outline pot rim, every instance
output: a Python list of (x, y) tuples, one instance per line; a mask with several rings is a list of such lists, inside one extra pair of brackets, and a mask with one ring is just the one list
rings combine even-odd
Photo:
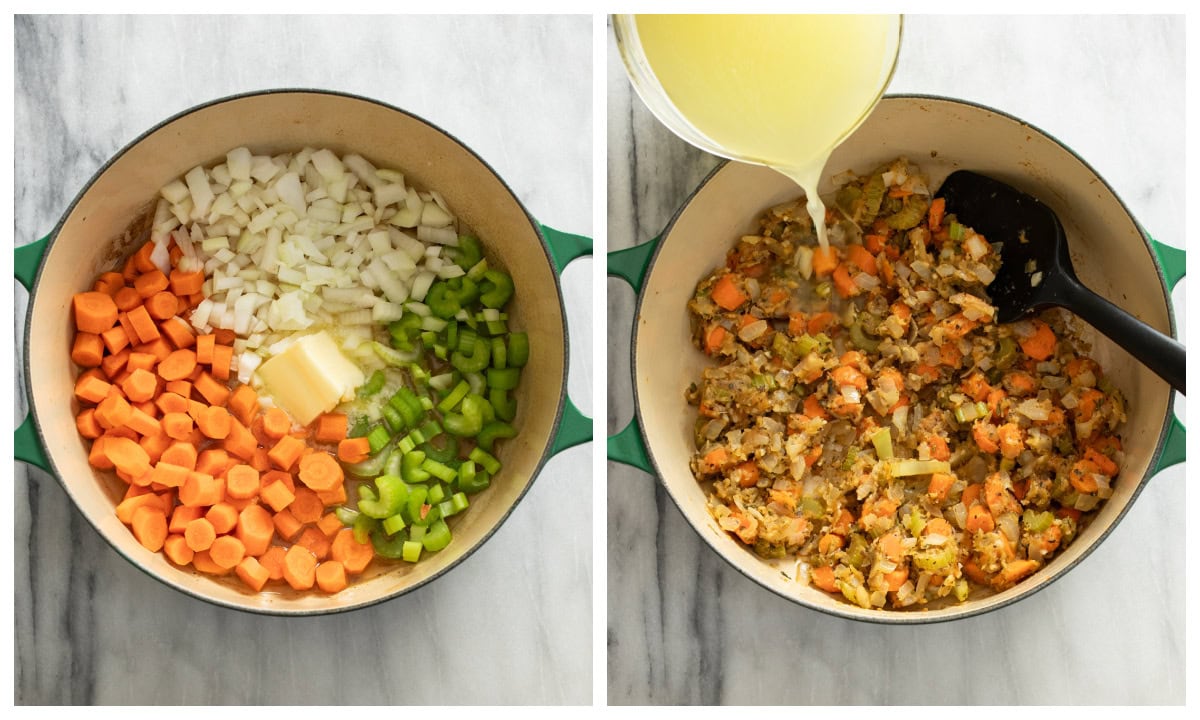
[(35, 296), (47, 263), (41, 259), (28, 293), (29, 298), (25, 321), (25, 343), (22, 351), (24, 379), (32, 427), (38, 443), (45, 449), (49, 471), (72, 501), (72, 506), (116, 552), (145, 574), (186, 595), (216, 606), (253, 614), (292, 617), (306, 617), (340, 613), (369, 607), (400, 597), (427, 585), (460, 565), (486, 543), (505, 522), (530, 490), (552, 453), (553, 443), (562, 421), (567, 391), (569, 360), (569, 337), (560, 276), (541, 226), (505, 181), (493, 167), (470, 147), (440, 126), (414, 113), (376, 99), (344, 91), (310, 88), (269, 88), (232, 94), (197, 104), (170, 116), (141, 133), (106, 160), (88, 180), (70, 203), (46, 238), (43, 259), (50, 252), (63, 226), (78, 204), (98, 180), (115, 162), (148, 137), (174, 122), (195, 112), (238, 100), (269, 95), (324, 95), (371, 103), (409, 117), (435, 130), (463, 149), (486, 169), (501, 185), (526, 218), (534, 231), (552, 275), (562, 328), (563, 344), (563, 363), (558, 402), (549, 433), (545, 440), (543, 449), (526, 485), (493, 526), (471, 547), (444, 568), (422, 580), (391, 593), (353, 604), (304, 610), (275, 607), (250, 607), (210, 597), (155, 573), (131, 556), (104, 534), (90, 516), (81, 510), (70, 487), (58, 469), (52, 448), (42, 430), (30, 374), (30, 334)]
[[(1169, 393), (1162, 425), (1154, 450), (1149, 459), (1147, 470), (1118, 514), (1096, 539), (1073, 561), (1059, 569), (1045, 581), (1028, 586), (1010, 597), (985, 607), (973, 607), (969, 600), (962, 612), (931, 616), (918, 611), (883, 611), (868, 615), (856, 614), (856, 606), (847, 605), (845, 610), (814, 605), (765, 584), (714, 546), (687, 512), (671, 487), (663, 480), (664, 474), (645, 432), (637, 379), (639, 323), (635, 323), (630, 348), (634, 413), (646, 450), (646, 455), (654, 470), (656, 477), (688, 524), (708, 548), (753, 583), (797, 605), (842, 619), (885, 625), (913, 625), (942, 623), (974, 617), (1006, 607), (1039, 591), (1065, 575), (1093, 552), (1122, 520), (1152, 475), (1161, 455), (1174, 415), (1175, 392)], [(1016, 123), (1042, 136), (1065, 151), (1100, 181), (1135, 226), (1154, 267), (1167, 311), (1171, 337), (1177, 338), (1177, 326), (1169, 289), (1161, 264), (1151, 245), (1151, 238), (1110, 184), (1082, 157), (1056, 137), (1036, 126), (1009, 113), (981, 103), (945, 96), (915, 93), (884, 94), (881, 100), (924, 100), (955, 104), (989, 112)], [(649, 258), (635, 304), (634, 317), (640, 317), (652, 274), (663, 248), (665, 240), (684, 211), (688, 209), (698, 193), (733, 160), (723, 159), (691, 192), (680, 205), (659, 235), (659, 239)]]

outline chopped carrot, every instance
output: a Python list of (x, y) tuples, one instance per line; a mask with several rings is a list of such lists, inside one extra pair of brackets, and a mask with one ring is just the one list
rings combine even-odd
[(245, 556), (245, 548), (242, 542), (232, 535), (221, 535), (214, 540), (209, 550), (210, 556), (214, 563), (225, 569), (232, 569), (238, 565)]
[(1076, 414), (1078, 419), (1084, 422), (1090, 421), (1098, 405), (1103, 401), (1104, 397), (1103, 393), (1094, 389), (1087, 388), (1080, 393), (1076, 410)]
[(158, 364), (158, 375), (168, 381), (177, 381), (188, 377), (197, 364), (195, 353), (188, 349), (180, 349), (172, 352)]
[(321, 562), (317, 567), (315, 573), (316, 584), (323, 591), (329, 593), (336, 593), (346, 588), (348, 584), (345, 568), (341, 563), (335, 560)]
[(189, 506), (210, 506), (222, 501), (225, 495), (224, 479), (193, 470), (179, 489), (179, 499), (182, 504)]
[(809, 319), (807, 328), (810, 335), (816, 335), (823, 332), (831, 326), (835, 324), (837, 320), (837, 316), (831, 312), (819, 312), (812, 315)]
[(937, 327), (941, 329), (942, 335), (945, 340), (949, 340), (956, 341), (962, 338), (972, 330), (979, 326), (979, 321), (969, 319), (960, 312), (945, 319), (939, 322)]
[(125, 424), (129, 428), (142, 435), (156, 435), (162, 431), (162, 426), (155, 418), (139, 408), (133, 407), (131, 409), (129, 418)]
[(839, 592), (836, 582), (833, 568), (828, 566), (821, 567), (813, 568), (810, 573), (813, 584), (820, 589), (832, 593)]
[(258, 561), (255, 557), (250, 556), (246, 556), (236, 565), (235, 572), (238, 576), (248, 587), (256, 592), (260, 592), (270, 578), (270, 572), (262, 565)]
[(835, 287), (841, 297), (848, 298), (858, 295), (861, 291), (850, 276), (846, 264), (840, 264), (833, 272), (832, 277)]
[(295, 489), (294, 493), (295, 497), (288, 509), (298, 521), (304, 524), (315, 523), (320, 520), (325, 510), (325, 504), (314, 490), (301, 486)]
[(972, 425), (972, 436), (980, 450), (985, 453), (992, 454), (999, 452), (999, 447), (996, 437), (996, 428), (987, 422), (977, 421)]
[(842, 365), (830, 371), (830, 376), (835, 383), (840, 387), (845, 386), (853, 386), (862, 391), (867, 390), (867, 379), (860, 371), (855, 368), (848, 365)]
[(330, 512), (323, 515), (316, 525), (327, 537), (331, 538), (344, 526), (335, 513)]
[(107, 378), (111, 379), (123, 369), (131, 353), (127, 347), (107, 356), (102, 359), (101, 364), (102, 371)]
[(738, 465), (735, 470), (738, 474), (738, 481), (739, 487), (746, 488), (755, 486), (759, 480), (760, 474), (757, 464), (751, 460)]
[(152, 341), (138, 345), (134, 347), (135, 351), (147, 353), (153, 355), (156, 363), (166, 359), (174, 349), (166, 339), (160, 336)]
[(198, 456), (196, 466), (196, 472), (217, 476), (226, 472), (227, 467), (233, 464), (224, 449), (213, 447), (201, 451)]
[(855, 244), (847, 246), (846, 251), (846, 260), (871, 276), (878, 276), (878, 270), (875, 258), (870, 251), (862, 245)]
[(233, 419), (225, 408), (218, 406), (209, 406), (196, 414), (196, 425), (206, 437), (218, 440), (225, 440), (233, 430)]
[(212, 524), (215, 531), (218, 535), (229, 533), (236, 527), (238, 520), (238, 510), (228, 502), (222, 501), (211, 506), (205, 514), (205, 518)]
[(113, 386), (104, 380), (92, 375), (84, 373), (77, 380), (74, 393), (81, 401), (90, 402), (94, 404), (98, 403), (105, 399)]
[(163, 548), (164, 553), (170, 561), (179, 566), (185, 566), (191, 563), (194, 556), (194, 551), (188, 546), (184, 537), (178, 534), (169, 534), (165, 541)]
[(73, 362), (80, 367), (89, 368), (100, 367), (104, 355), (105, 345), (100, 335), (84, 332), (78, 332), (75, 337), (70, 357)]
[(317, 560), (310, 551), (300, 545), (294, 545), (286, 551), (284, 559), (284, 580), (296, 590), (306, 590), (312, 588), (315, 582), (315, 571), (317, 564)]
[[(331, 455), (323, 452), (314, 452), (300, 459), (299, 464), (299, 479), (310, 488), (317, 491), (328, 491), (344, 481), (344, 475), (340, 465)], [(272, 454), (284, 442), (292, 438), (284, 438), (272, 450)], [(272, 461), (279, 465), (279, 459), (272, 455)], [(289, 469), (290, 463), (285, 466), (281, 465), (282, 469)]]
[(219, 344), (213, 347), (213, 361), (211, 366), (211, 370), (213, 377), (219, 380), (228, 380), (231, 373), (233, 350), (232, 346)]
[(291, 432), (292, 424), (291, 418), (282, 409), (275, 407), (270, 407), (262, 416), (262, 425), (263, 431), (267, 438), (277, 440), (287, 435)]
[(139, 276), (134, 282), (134, 287), (142, 298), (149, 298), (160, 292), (164, 291), (169, 285), (169, 281), (162, 271), (156, 268)]
[(863, 244), (866, 250), (875, 255), (882, 251), (888, 240), (886, 236), (878, 234), (866, 234), (863, 238)]
[(110, 429), (126, 425), (131, 417), (133, 409), (125, 399), (119, 395), (113, 394), (108, 396), (97, 405), (94, 412), (95, 419), (101, 428)]
[(931, 202), (928, 214), (928, 225), (930, 230), (935, 232), (939, 230), (945, 213), (945, 198), (936, 198)]
[(803, 408), (804, 408), (804, 414), (811, 418), (819, 418), (826, 419), (829, 417), (828, 413), (821, 404), (817, 396), (813, 394), (810, 394), (805, 397)]
[(213, 333), (215, 337), (216, 344), (221, 345), (232, 345), (237, 338), (236, 334), (232, 329), (222, 328), (216, 328)]
[(131, 485), (130, 490), (137, 489), (141, 494), (130, 495), (125, 498), (116, 506), (115, 513), (119, 521), (127, 525), (132, 525), (133, 517), (138, 508), (148, 507), (162, 511), (160, 500), (157, 495), (144, 488)]
[(1024, 447), (1024, 433), (1019, 426), (1014, 423), (1004, 423), (997, 430), (998, 442), (1000, 451), (1003, 457), (1007, 458), (1014, 459), (1020, 454)]
[(260, 486), (260, 476), (259, 471), (249, 465), (237, 464), (227, 470), (226, 477), (226, 492), (233, 499), (248, 499), (257, 496)]
[(907, 566), (901, 566), (894, 570), (883, 575), (885, 585), (888, 591), (898, 591), (908, 579), (909, 571)]
[(197, 270), (193, 272), (185, 272), (175, 269), (170, 274), (169, 280), (172, 291), (177, 295), (189, 295), (201, 292), (205, 278), (205, 274), (203, 270)]
[(352, 574), (358, 574), (364, 571), (374, 557), (374, 548), (372, 542), (360, 543), (355, 539), (353, 531), (349, 528), (343, 528), (335, 536), (331, 546), (331, 555), (333, 559), (343, 564), (347, 573)]
[(969, 508), (978, 501), (978, 499), (982, 493), (983, 489), (982, 483), (972, 483), (967, 485), (964, 489), (961, 497), (961, 501), (965, 507)]
[(130, 400), (136, 402), (143, 402), (152, 400), (158, 388), (158, 380), (156, 376), (147, 370), (137, 368), (132, 371), (129, 376), (121, 385), (123, 391)]
[(348, 428), (348, 417), (343, 413), (327, 413), (320, 415), (317, 419), (316, 429), (314, 435), (314, 440), (321, 443), (336, 443), (347, 437)]
[(283, 580), (283, 575), (284, 558), (287, 550), (281, 545), (272, 545), (262, 555), (257, 558), (262, 566), (268, 570), (271, 580)]
[(259, 402), (257, 393), (250, 385), (243, 384), (238, 386), (232, 393), (227, 404), (229, 411), (244, 425), (249, 426), (259, 408)]
[(264, 485), (260, 491), (260, 496), (265, 503), (277, 512), (284, 510), (295, 498), (294, 493), (281, 481), (278, 480)]
[(361, 462), (369, 456), (369, 443), (365, 437), (348, 438), (340, 442), (338, 448), (338, 459), (345, 463), (356, 463)]
[[(290, 435), (282, 438), (272, 447), (268, 454), (273, 465), (281, 470), (290, 471), (299, 459), (307, 445), (301, 440)], [(329, 482), (327, 478), (323, 480), (318, 476), (317, 483)], [(321, 473), (321, 469), (319, 468), (314, 472)], [(329, 487), (333, 486), (330, 481)]]
[(210, 521), (206, 518), (200, 517), (188, 523), (184, 531), (185, 540), (189, 548), (196, 552), (207, 550), (211, 547), (217, 536), (215, 529)]
[(229, 574), (229, 569), (221, 567), (213, 561), (208, 550), (194, 552), (192, 565), (195, 569), (207, 574), (220, 576)]
[(193, 382), (194, 389), (210, 404), (216, 406), (224, 406), (228, 398), (230, 391), (227, 386), (219, 382), (206, 372), (202, 372)]
[(191, 435), (193, 428), (193, 421), (191, 417), (184, 413), (178, 412), (169, 412), (164, 414), (162, 421), (161, 421), (163, 429), (169, 437), (175, 440), (187, 440)]
[(836, 248), (830, 246), (826, 248), (818, 247), (814, 249), (812, 261), (812, 266), (814, 274), (818, 277), (823, 277), (832, 273), (838, 266), (839, 260)]
[(947, 499), (950, 489), (954, 482), (954, 476), (944, 473), (933, 473), (930, 478), (928, 489), (928, 494), (930, 498), (939, 503), (943, 502)]
[(975, 503), (968, 508), (967, 518), (965, 525), (965, 529), (969, 532), (973, 533), (977, 531), (992, 532), (995, 528), (995, 524), (994, 519), (990, 512), (984, 504), (979, 503)]
[(1099, 488), (1098, 484), (1093, 475), (1097, 472), (1097, 468), (1093, 464), (1086, 460), (1081, 460), (1074, 463), (1069, 471), (1068, 478), (1072, 487), (1080, 493), (1089, 494), (1097, 492)]
[(138, 339), (142, 343), (148, 343), (160, 337), (159, 330), (153, 319), (149, 314), (144, 305), (139, 305), (128, 312), (128, 317), (130, 322), (133, 327)]
[(213, 350), (215, 346), (215, 335), (210, 334), (196, 336), (196, 345), (197, 361), (202, 364), (211, 365), (213, 360)]
[(73, 300), (76, 327), (79, 331), (99, 335), (112, 327), (117, 321), (118, 309), (112, 297), (106, 293), (94, 291), (89, 291), (74, 295)]
[(76, 417), (76, 427), (81, 436), (90, 439), (94, 439), (99, 437), (103, 433), (103, 429), (96, 420), (94, 408), (84, 408)]
[(261, 473), (271, 469), (271, 464), (269, 458), (269, 451), (264, 447), (257, 447), (248, 462), (249, 465)]
[(702, 469), (706, 472), (710, 473), (718, 471), (726, 465), (729, 461), (729, 453), (727, 449), (723, 447), (718, 447), (706, 453), (702, 460)]
[(295, 541), (295, 544), (304, 547), (310, 551), (318, 561), (323, 561), (329, 556), (331, 545), (329, 538), (317, 527), (310, 525), (304, 529)]
[(711, 296), (714, 302), (725, 310), (735, 310), (748, 300), (749, 296), (734, 283), (734, 274), (725, 274), (716, 282), (711, 291)]
[(232, 416), (228, 416), (230, 430), (223, 442), (224, 447), (228, 453), (245, 461), (250, 462), (255, 455), (257, 448), (257, 441), (247, 427)]
[(168, 318), (159, 324), (160, 332), (170, 340), (172, 344), (178, 348), (189, 348), (195, 344), (195, 336), (191, 328), (186, 321), (177, 316), (173, 316)]
[(947, 537), (951, 537), (955, 534), (951, 525), (944, 518), (934, 517), (927, 521), (922, 531), (922, 535), (941, 535)]
[(1116, 476), (1119, 468), (1114, 461), (1093, 447), (1089, 447), (1085, 452), (1084, 459), (1094, 465), (1099, 473), (1111, 477)]
[(165, 487), (181, 487), (186, 481), (188, 476), (191, 471), (186, 467), (159, 460), (155, 465), (151, 473), (151, 481)]
[(296, 484), (293, 477), (290, 473), (280, 470), (273, 469), (266, 471), (261, 471), (260, 483), (263, 488), (274, 482), (279, 481), (286, 487), (289, 492), (294, 493), (296, 489)]
[(135, 350), (130, 353), (125, 368), (131, 371), (138, 369), (149, 371), (153, 370), (158, 361), (154, 354), (139, 352)]
[(1029, 336), (1019, 339), (1019, 345), (1025, 354), (1037, 361), (1044, 361), (1054, 354), (1057, 343), (1057, 338), (1049, 325), (1035, 318), (1032, 322), (1035, 331)]
[(127, 312), (142, 303), (142, 297), (134, 287), (123, 287), (114, 293), (113, 298), (118, 310), (122, 312)]
[[(189, 402), (184, 396), (168, 390), (157, 397), (153, 402), (164, 415), (175, 413), (187, 414), (189, 409)], [(189, 422), (193, 419), (189, 415)]]
[(169, 532), (173, 534), (183, 534), (189, 522), (202, 517), (206, 508), (200, 507), (190, 507), (182, 505), (176, 505), (172, 511), (169, 527)]
[(149, 457), (143, 448), (132, 440), (122, 437), (110, 437), (104, 446), (104, 452), (107, 457), (114, 467), (134, 478), (140, 477), (149, 473), (151, 469)]
[(261, 505), (252, 503), (241, 510), (238, 517), (235, 535), (244, 545), (247, 555), (260, 556), (268, 551), (276, 529), (270, 512)]
[(304, 526), (289, 510), (285, 508), (274, 515), (272, 521), (275, 532), (283, 539), (290, 542), (303, 530)]
[(145, 300), (145, 304), (148, 314), (155, 320), (162, 321), (175, 316), (177, 305), (177, 297), (171, 293), (166, 291), (162, 291), (154, 294)]
[(134, 536), (144, 547), (153, 552), (161, 550), (167, 536), (167, 523), (165, 515), (160, 507), (143, 506), (134, 511), (132, 518), (131, 525)]

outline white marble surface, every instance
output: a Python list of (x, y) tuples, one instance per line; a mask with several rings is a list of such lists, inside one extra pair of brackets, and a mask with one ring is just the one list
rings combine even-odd
[[(592, 684), (592, 512), (589, 443), (551, 458), (519, 507), (484, 547), (439, 581), (401, 598), (352, 613), (307, 619), (262, 617), (220, 609), (177, 593), (144, 575), (110, 549), (75, 511), (52, 476), (17, 463), (15, 481), (15, 700), (17, 704), (590, 704)], [(75, 194), (107, 158), (150, 126), (197, 103), (239, 92), (274, 87), (317, 87), (363, 94), (409, 110), (447, 129), (488, 161), (540, 221), (567, 232), (592, 234), (591, 17), (491, 17), (68, 17), (16, 19), (15, 206), (16, 243), (30, 242), (50, 231)], [(569, 267), (564, 287), (573, 338), (570, 389), (581, 410), (591, 409), (591, 260)], [(16, 340), (21, 348), (26, 295), (18, 285)], [(26, 412), (19, 379), (17, 419)]]
[[(608, 682), (610, 703), (847, 704), (1175, 704), (1184, 702), (1184, 466), (1170, 468), (1151, 480), (1123, 521), (1088, 559), (1046, 590), (1000, 611), (948, 624), (898, 628), (840, 620), (791, 604), (745, 579), (702, 543), (652, 476), (610, 461), (608, 483)], [(1143, 226), (1159, 240), (1184, 248), (1184, 24), (1181, 17), (959, 17), (909, 16), (906, 21), (900, 61), (889, 91), (947, 95), (984, 103), (1013, 114), (1057, 136), (1090, 162), (1114, 187)], [(657, 123), (631, 91), (610, 35), (608, 66), (609, 250), (627, 247), (658, 235), (675, 211), (718, 160), (682, 143)], [(609, 434), (624, 426), (632, 414), (628, 353), (634, 295), (621, 281), (609, 279)], [(1181, 328), (1184, 279), (1173, 296)]]

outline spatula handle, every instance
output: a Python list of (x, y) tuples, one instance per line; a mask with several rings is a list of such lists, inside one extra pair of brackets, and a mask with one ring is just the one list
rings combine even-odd
[(1078, 282), (1070, 282), (1064, 288), (1066, 297), (1063, 305), (1074, 312), (1106, 336), (1115, 342), (1171, 385), (1175, 390), (1185, 394), (1186, 368), (1185, 348), (1181, 343), (1138, 319)]

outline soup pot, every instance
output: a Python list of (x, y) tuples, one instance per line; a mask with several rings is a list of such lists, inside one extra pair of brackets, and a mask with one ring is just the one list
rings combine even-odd
[[(272, 90), (223, 98), (187, 110), (154, 127), (122, 149), (86, 184), (48, 237), (16, 250), (16, 276), (30, 291), (23, 362), (31, 412), (16, 432), (16, 458), (39, 466), (55, 475), (82, 515), (118, 553), (155, 578), (180, 591), (221, 606), (262, 613), (285, 615), (321, 614), (363, 607), (415, 590), (459, 564), (491, 536), (527, 492), (541, 467), (553, 453), (591, 439), (591, 423), (567, 400), (568, 336), (559, 276), (569, 260), (591, 253), (591, 240), (541, 227), (490, 165), (450, 134), (406, 111), (363, 97), (317, 90)], [(227, 151), (242, 145), (262, 155), (322, 146), (340, 154), (356, 152), (379, 166), (400, 169), (415, 187), (439, 191), (464, 223), (481, 237), (490, 264), (510, 270), (518, 289), (508, 310), (510, 326), (528, 332), (533, 350), (516, 395), (518, 436), (504, 443), (499, 458), (505, 467), (488, 489), (471, 498), (471, 507), (451, 522), (455, 540), (445, 549), (414, 564), (378, 561), (340, 593), (249, 592), (236, 578), (216, 578), (177, 565), (141, 546), (113, 512), (126, 487), (113, 473), (94, 470), (87, 462), (89, 442), (76, 432), (74, 417), (79, 408), (72, 392), (77, 369), (69, 358), (74, 331), (69, 308), (73, 294), (90, 289), (96, 276), (119, 265), (142, 242), (125, 231), (153, 208), (160, 187), (194, 167), (222, 162)]]
[[(1173, 415), (1173, 393), (1167, 384), (1102, 335), (1084, 325), (1083, 334), (1110, 380), (1123, 391), (1129, 407), (1122, 435), (1126, 459), (1112, 496), (1070, 546), (1034, 575), (1006, 591), (989, 593), (976, 587), (967, 601), (929, 609), (866, 610), (796, 580), (795, 560), (766, 561), (719, 527), (706, 508), (706, 489), (689, 470), (696, 410), (685, 402), (685, 389), (713, 361), (693, 346), (687, 306), (697, 282), (721, 264), (738, 237), (753, 233), (762, 210), (796, 198), (801, 191), (785, 177), (763, 166), (726, 162), (714, 170), (677, 212), (659, 239), (609, 255), (609, 274), (625, 278), (638, 292), (631, 350), (631, 364), (636, 412), (634, 421), (608, 441), (609, 458), (655, 473), (686, 519), (710, 547), (743, 574), (770, 590), (804, 606), (849, 619), (905, 624), (951, 620), (994, 610), (1038, 591), (1082, 561), (1114, 529), (1151, 475), (1184, 459), (1184, 430)], [(1084, 160), (1047, 134), (1003, 112), (958, 100), (926, 96), (888, 96), (830, 158), (817, 193), (824, 196), (834, 190), (830, 177), (848, 169), (864, 175), (901, 155), (920, 166), (935, 189), (955, 169), (969, 169), (994, 177), (1042, 199), (1061, 217), (1067, 232), (1073, 261), (1082, 282), (1158, 330), (1174, 335), (1175, 325), (1169, 291), (1184, 274), (1184, 252), (1155, 242), (1145, 233), (1113, 191)], [(655, 362), (662, 357), (679, 358), (675, 363)]]

